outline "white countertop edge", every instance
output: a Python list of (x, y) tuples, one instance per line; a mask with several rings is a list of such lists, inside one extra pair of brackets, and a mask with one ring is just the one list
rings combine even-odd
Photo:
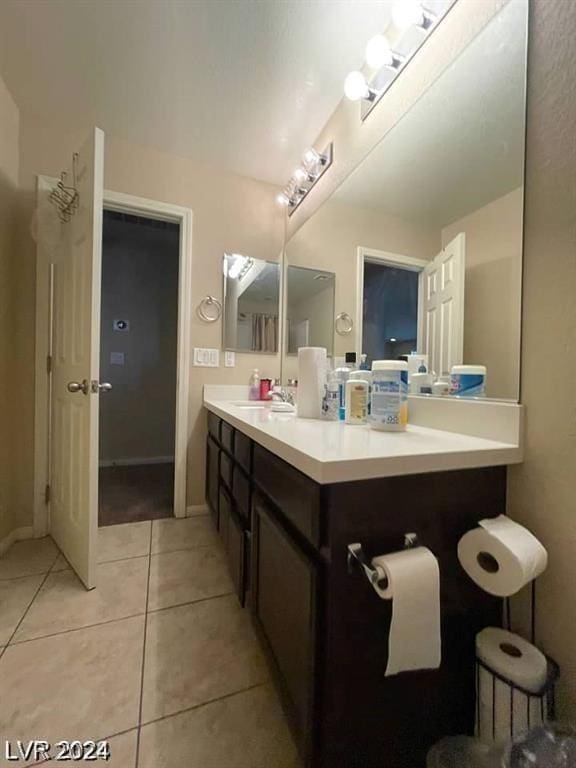
[(478, 448), (468, 451), (450, 451), (408, 456), (372, 457), (345, 458), (341, 461), (323, 461), (309, 455), (231, 413), (225, 406), (227, 401), (221, 400), (204, 399), (204, 404), (206, 408), (238, 429), (260, 445), (299, 470), (320, 484), (327, 484), (405, 475), (509, 465), (522, 462), (523, 454), (520, 445), (501, 443), (501, 447)]

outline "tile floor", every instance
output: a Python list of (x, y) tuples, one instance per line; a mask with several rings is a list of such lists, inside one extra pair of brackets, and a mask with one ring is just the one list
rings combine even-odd
[[(165, 519), (100, 528), (98, 589), (86, 592), (50, 538), (17, 543), (0, 560), (0, 733), (3, 740), (109, 739), (111, 753), (110, 768), (297, 768), (296, 753), (247, 614), (239, 605), (209, 516), (182, 519)], [(2, 745), (0, 765), (26, 765), (6, 762)]]

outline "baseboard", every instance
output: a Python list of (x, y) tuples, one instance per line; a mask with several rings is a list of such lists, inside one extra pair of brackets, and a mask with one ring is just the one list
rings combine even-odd
[(107, 459), (99, 461), (99, 467), (125, 466), (146, 465), (167, 464), (174, 463), (174, 456), (158, 456), (154, 457), (141, 457), (113, 459), (109, 460)]
[(198, 505), (191, 505), (187, 506), (186, 511), (186, 517), (191, 517), (203, 515), (208, 513), (209, 511), (207, 504), (202, 504)]
[(34, 530), (33, 526), (19, 527), (11, 531), (4, 539), (0, 540), (0, 556), (4, 554), (8, 550), (11, 545), (17, 541), (34, 538)]

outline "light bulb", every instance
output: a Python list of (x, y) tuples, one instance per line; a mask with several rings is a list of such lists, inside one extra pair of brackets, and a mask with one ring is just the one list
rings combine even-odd
[(347, 98), (352, 101), (356, 101), (367, 98), (370, 92), (364, 74), (359, 71), (352, 71), (347, 76), (344, 83), (344, 93)]
[(306, 169), (315, 168), (321, 160), (319, 153), (313, 148), (308, 148), (305, 152), (303, 156), (303, 163)]
[(309, 174), (302, 168), (300, 167), (296, 169), (293, 175), (293, 179), (300, 184), (305, 182), (309, 180), (308, 178)]
[(393, 24), (400, 30), (404, 30), (414, 25), (422, 25), (424, 20), (423, 10), (421, 4), (415, 0), (398, 0), (393, 7), (391, 12)]
[(393, 62), (393, 55), (387, 38), (383, 34), (378, 34), (370, 39), (366, 46), (365, 56), (367, 65), (371, 68), (376, 69), (380, 69), (385, 66), (392, 66)]
[(238, 278), (243, 269), (248, 261), (247, 257), (245, 257), (239, 254), (232, 254), (234, 260), (228, 268), (228, 277), (233, 280)]
[(288, 206), (290, 202), (288, 195), (284, 192), (277, 194), (276, 200), (279, 205), (284, 206)]

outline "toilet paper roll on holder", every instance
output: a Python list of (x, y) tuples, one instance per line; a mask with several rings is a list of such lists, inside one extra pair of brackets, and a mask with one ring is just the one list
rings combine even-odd
[[(370, 561), (367, 557), (360, 542), (348, 544), (347, 565), (349, 574), (356, 573), (360, 567), (371, 584), (385, 590), (388, 586), (388, 580), (382, 569), (373, 567)], [(419, 546), (419, 542), (417, 534), (413, 532), (404, 533), (404, 549), (410, 549)]]

